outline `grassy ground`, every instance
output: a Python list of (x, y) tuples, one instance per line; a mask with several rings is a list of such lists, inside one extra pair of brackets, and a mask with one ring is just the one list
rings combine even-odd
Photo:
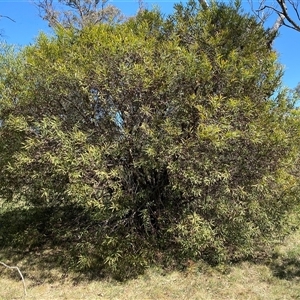
[[(26, 259), (19, 261), (18, 265), (25, 276), (28, 293), (26, 299), (31, 300), (82, 299), (94, 300), (99, 299), (135, 299), (140, 300), (145, 299), (203, 299), (207, 300), (230, 299), (281, 299), (300, 299), (300, 230), (289, 237), (283, 245), (274, 250), (274, 257), (267, 262), (257, 264), (246, 262), (223, 269), (216, 269), (203, 265), (192, 265), (184, 272), (175, 272), (165, 273), (161, 270), (155, 269), (148, 270), (145, 274), (135, 279), (122, 283), (107, 279), (94, 281), (68, 274), (64, 274), (55, 269), (48, 269), (46, 264), (42, 269), (38, 269)], [(23, 299), (23, 287), (17, 271), (6, 269), (0, 266), (0, 300)], [(5, 259), (0, 251), (0, 260)]]

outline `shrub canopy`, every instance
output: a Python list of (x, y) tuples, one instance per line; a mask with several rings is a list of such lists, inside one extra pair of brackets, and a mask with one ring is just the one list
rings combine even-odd
[[(57, 214), (50, 217), (47, 232), (52, 235), (63, 232), (65, 236), (80, 232), (73, 245), (77, 252), (77, 263), (83, 268), (97, 266), (123, 276), (131, 275), (132, 269), (143, 268), (159, 257), (167, 256), (180, 261), (203, 258), (213, 263), (251, 256), (281, 231), (283, 216), (297, 204), (295, 193), (298, 182), (295, 167), (298, 151), (298, 136), (299, 124), (296, 111), (280, 88), (281, 68), (278, 64), (276, 54), (268, 45), (268, 33), (250, 16), (240, 11), (239, 7), (216, 3), (204, 12), (191, 0), (186, 6), (176, 5), (175, 13), (166, 19), (156, 11), (144, 11), (122, 24), (113, 25), (101, 24), (81, 29), (58, 29), (54, 37), (40, 35), (35, 44), (24, 49), (13, 61), (3, 67), (1, 79), (1, 175), (5, 183), (1, 190), (3, 198), (37, 208), (53, 208)], [(64, 219), (74, 225), (67, 227), (57, 221), (62, 216), (56, 212), (66, 207), (74, 212)]]

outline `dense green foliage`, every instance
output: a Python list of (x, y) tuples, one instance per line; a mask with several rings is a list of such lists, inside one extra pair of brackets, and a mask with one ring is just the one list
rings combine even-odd
[[(205, 259), (212, 263), (234, 260), (253, 255), (281, 232), (285, 215), (298, 203), (296, 195), (298, 182), (296, 167), (299, 145), (297, 112), (280, 87), (281, 69), (276, 60), (276, 54), (268, 47), (268, 33), (250, 16), (243, 14), (238, 7), (216, 4), (204, 12), (192, 0), (187, 6), (177, 5), (173, 15), (164, 20), (157, 11), (146, 11), (122, 24), (114, 25), (101, 24), (78, 30), (58, 29), (54, 37), (40, 36), (34, 45), (28, 47), (12, 59), (6, 54), (2, 56), (1, 97), (1, 180), (5, 183), (1, 188), (1, 197), (12, 203), (17, 203), (34, 212), (30, 216), (40, 225), (32, 228), (25, 219), (27, 235), (37, 237), (35, 243), (67, 244), (79, 268), (96, 268), (124, 277), (132, 275), (133, 270), (139, 271), (157, 259), (179, 261)], [(26, 243), (26, 233), (22, 232), (21, 241)]]

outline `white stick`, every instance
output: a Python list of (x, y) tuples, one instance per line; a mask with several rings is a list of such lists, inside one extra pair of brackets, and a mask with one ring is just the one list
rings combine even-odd
[(0, 261), (0, 264), (7, 268), (12, 269), (17, 269), (18, 272), (22, 280), (24, 291), (24, 298), (26, 297), (27, 293), (25, 282), (24, 278), (20, 270), (17, 266), (12, 266), (14, 267), (9, 266), (4, 263)]

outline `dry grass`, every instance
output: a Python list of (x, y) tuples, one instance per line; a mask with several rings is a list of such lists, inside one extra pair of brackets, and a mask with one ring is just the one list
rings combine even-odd
[[(230, 299), (273, 299), (292, 299), (300, 299), (300, 287), (298, 273), (292, 273), (287, 276), (278, 276), (277, 268), (290, 268), (289, 264), (284, 263), (288, 252), (299, 246), (299, 239), (297, 239), (298, 244), (280, 248), (274, 261), (270, 265), (256, 264), (247, 262), (228, 268), (225, 274), (204, 265), (201, 272), (196, 264), (184, 272), (174, 272), (165, 274), (160, 270), (152, 269), (138, 278), (122, 283), (111, 280), (91, 281), (64, 274), (56, 270), (28, 270), (24, 264), (22, 268), (27, 275), (26, 281), (28, 292), (26, 299), (31, 300), (79, 299), (100, 300), (109, 299), (122, 300), (131, 299), (142, 300), (159, 299), (163, 300), (172, 299), (203, 299), (207, 300)], [(22, 283), (17, 274), (12, 274), (11, 270), (1, 270), (0, 283), (0, 300), (23, 299), (23, 290)], [(292, 243), (297, 237), (293, 237), (288, 241)], [(298, 264), (293, 266), (299, 270)]]
[[(225, 299), (250, 300), (285, 300), (291, 300), (300, 299), (300, 230), (291, 235), (280, 247), (274, 250), (274, 258), (267, 263), (256, 264), (248, 262), (241, 263), (222, 270), (214, 269), (204, 264), (200, 265), (193, 264), (184, 272), (174, 272), (166, 273), (159, 269), (151, 269), (136, 279), (130, 280), (124, 283), (117, 282), (113, 280), (89, 280), (83, 276), (63, 272), (51, 267), (51, 253), (45, 252), (39, 254), (39, 263), (35, 265), (29, 254), (16, 258), (15, 254), (8, 255), (0, 250), (0, 260), (10, 265), (18, 265), (25, 278), (28, 293), (26, 300), (57, 300), (61, 299), (70, 300), (103, 300), (107, 299), (119, 300), (134, 299), (139, 300), (158, 299), (162, 300), (185, 299), (221, 300)], [(23, 284), (17, 271), (6, 269), (0, 265), (0, 300), (6, 300), (23, 299)]]
[[(298, 280), (289, 280), (277, 278), (273, 275), (271, 270), (266, 266), (258, 266), (248, 263), (244, 263), (238, 266), (233, 267), (227, 275), (221, 274), (216, 271), (212, 271), (204, 274), (198, 272), (182, 273), (174, 272), (165, 276), (154, 270), (149, 271), (144, 275), (137, 279), (122, 283), (111, 281), (82, 281), (76, 285), (72, 279), (50, 283), (45, 283), (37, 285), (35, 281), (27, 280), (28, 294), (27, 299), (37, 300), (60, 299), (118, 299), (122, 300), (129, 299), (134, 299), (138, 300), (145, 299), (206, 299), (204, 300), (228, 299), (300, 299), (300, 287)], [(0, 299), (22, 299), (22, 282), (2, 276), (0, 280)]]

